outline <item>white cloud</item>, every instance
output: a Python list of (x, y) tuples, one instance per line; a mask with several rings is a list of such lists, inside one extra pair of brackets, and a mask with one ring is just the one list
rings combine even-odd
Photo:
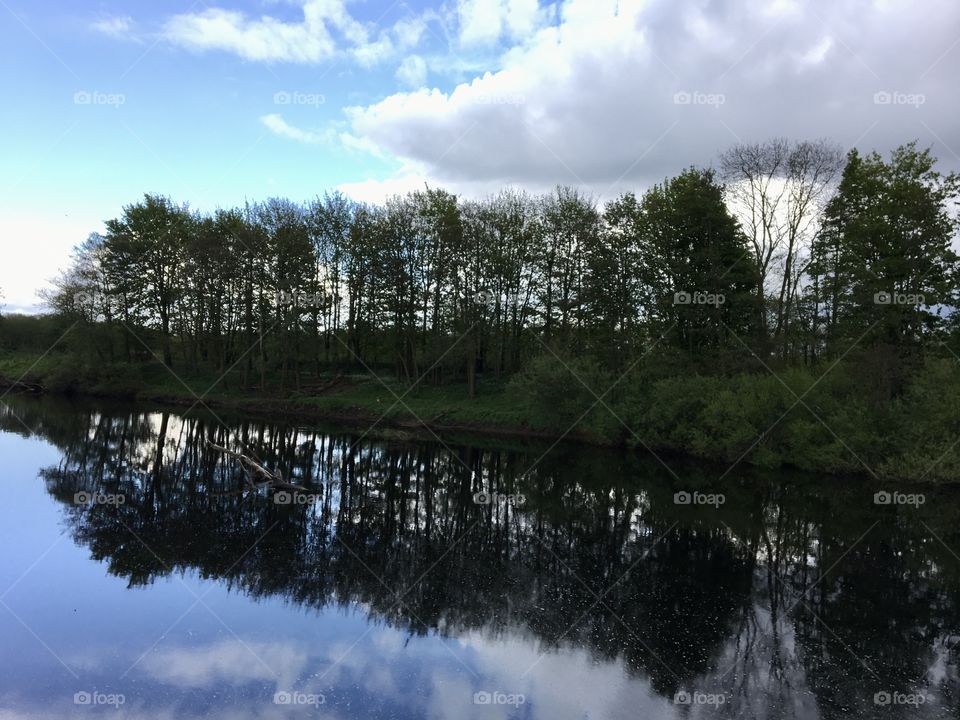
[(98, 32), (117, 39), (139, 41), (135, 34), (135, 24), (132, 18), (128, 16), (113, 16), (102, 18), (91, 23), (91, 27)]
[(348, 11), (344, 0), (301, 0), (303, 19), (289, 22), (270, 15), (253, 17), (239, 11), (220, 8), (206, 8), (198, 12), (189, 12), (173, 16), (164, 23), (162, 35), (172, 43), (195, 50), (218, 50), (231, 52), (247, 60), (273, 62), (318, 63), (343, 51), (364, 67), (370, 67), (418, 43), (426, 29), (427, 20), (434, 15), (429, 11), (419, 16), (404, 17), (389, 28), (378, 28), (355, 19)]
[(351, 50), (351, 54), (358, 62), (362, 67), (370, 67), (386, 59), (394, 54), (394, 47), (393, 43), (388, 35), (384, 33), (376, 40), (359, 44)]
[(425, 84), (427, 76), (427, 65), (423, 58), (417, 55), (410, 55), (403, 60), (396, 73), (397, 78), (406, 85), (415, 88), (421, 87)]
[(505, 5), (506, 23), (512, 37), (522, 38), (534, 29), (544, 16), (539, 7), (538, 0), (507, 0)]
[(457, 9), (460, 23), (460, 40), (463, 45), (488, 44), (497, 40), (500, 36), (502, 23), (502, 10), (500, 0), (459, 0)]
[[(908, 1), (838, 0), (814, 17), (787, 0), (768, 7), (744, 0), (687, 6), (684, 10), (665, 0), (564, 0), (555, 24), (543, 24), (543, 8), (532, 14), (531, 4), (467, 0), (458, 3), (463, 43), (483, 43), (508, 36), (513, 26), (534, 23), (539, 28), (504, 51), (491, 70), (446, 92), (421, 88), (392, 94), (373, 104), (344, 108), (354, 136), (368, 140), (414, 172), (453, 189), (519, 184), (536, 191), (560, 183), (583, 184), (600, 196), (661, 180), (690, 164), (711, 165), (719, 152), (733, 143), (783, 135), (795, 138), (829, 137), (841, 143), (883, 150), (919, 136), (949, 165), (954, 157), (944, 144), (960, 148), (960, 127), (943, 120), (960, 112), (960, 97), (952, 89), (960, 58), (951, 29), (960, 25), (960, 6), (951, 0), (933, 0), (929, 12), (918, 13)], [(877, 91), (924, 94), (927, 102), (919, 108), (874, 104)], [(509, 5), (527, 9), (528, 20), (510, 19)], [(394, 188), (400, 181), (393, 177), (382, 182)]]
[(273, 61), (317, 62), (332, 55), (334, 51), (334, 41), (324, 24), (286, 23), (267, 17), (254, 21), (249, 20), (240, 12), (217, 9), (207, 9), (199, 13), (176, 15), (167, 22), (164, 29), (164, 36), (174, 43), (194, 49), (205, 50), (213, 49), (231, 51), (248, 60)]
[(329, 139), (328, 134), (305, 130), (298, 128), (287, 123), (280, 114), (272, 113), (260, 117), (260, 122), (276, 135), (301, 142), (310, 144), (314, 144), (324, 142)]
[(388, 159), (383, 153), (380, 148), (366, 138), (358, 138), (350, 133), (346, 132), (340, 132), (337, 137), (343, 146), (347, 149), (370, 154), (384, 160)]
[(254, 19), (241, 12), (216, 8), (207, 8), (200, 12), (175, 15), (165, 23), (163, 35), (173, 43), (197, 50), (222, 50), (232, 52), (248, 60), (314, 63), (331, 57), (336, 49), (336, 42), (330, 30), (335, 29), (350, 43), (361, 46), (367, 42), (367, 32), (363, 25), (351, 18), (344, 5), (344, 0), (309, 0), (303, 4), (303, 20), (289, 23), (267, 15)]
[(397, 40), (397, 46), (403, 49), (408, 49), (417, 46), (427, 29), (427, 23), (428, 19), (432, 18), (432, 13), (427, 13), (423, 15), (404, 18), (396, 22), (393, 28), (393, 32)]
[(462, 46), (491, 45), (495, 43), (503, 36), (518, 40), (523, 40), (549, 19), (552, 11), (550, 6), (541, 8), (537, 0), (457, 0), (457, 15), (459, 23), (459, 41)]
[(809, 66), (818, 65), (824, 62), (833, 46), (833, 42), (831, 36), (826, 36), (804, 53), (801, 56), (798, 63), (801, 69)]
[(402, 173), (396, 177), (379, 180), (367, 180), (340, 184), (337, 189), (357, 201), (367, 203), (380, 204), (390, 197), (424, 189), (427, 180), (425, 176), (408, 173)]

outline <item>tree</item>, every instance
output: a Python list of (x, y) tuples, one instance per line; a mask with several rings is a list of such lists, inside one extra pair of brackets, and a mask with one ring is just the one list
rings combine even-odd
[(602, 230), (586, 248), (587, 280), (584, 301), (587, 312), (591, 352), (605, 358), (608, 364), (615, 367), (623, 366), (640, 350), (647, 303), (641, 278), (643, 273), (644, 246), (647, 240), (643, 213), (635, 194), (627, 193), (608, 203), (604, 209)]
[(716, 184), (713, 171), (691, 169), (649, 190), (634, 211), (639, 213), (638, 222), (643, 239), (637, 264), (645, 289), (649, 331), (655, 338), (667, 333), (670, 343), (694, 356), (707, 349), (731, 345), (730, 331), (746, 343), (754, 333), (756, 320), (753, 309), (757, 277), (747, 258), (748, 251), (746, 238), (724, 203), (722, 186)]
[(593, 201), (574, 188), (558, 186), (553, 194), (544, 199), (542, 206), (543, 240), (546, 247), (542, 268), (544, 327), (544, 334), (548, 340), (556, 339), (563, 345), (579, 345), (578, 331), (583, 327), (585, 312), (583, 304), (586, 251), (595, 241), (600, 229), (600, 216)]
[(863, 157), (855, 150), (849, 153), (838, 192), (827, 207), (825, 222), (814, 246), (814, 299), (817, 304), (819, 323), (825, 327), (826, 351), (833, 355), (844, 352), (849, 344), (863, 337), (866, 344), (894, 347), (901, 356), (940, 338), (946, 325), (946, 308), (957, 306), (958, 257), (950, 246), (957, 229), (957, 219), (949, 213), (960, 199), (960, 178), (954, 173), (943, 175), (934, 168), (936, 161), (929, 150), (918, 150), (915, 142), (897, 148), (886, 163), (876, 152)]
[(123, 297), (127, 317), (134, 315), (160, 330), (164, 365), (172, 367), (171, 325), (182, 282), (184, 251), (192, 219), (186, 207), (177, 207), (168, 198), (146, 194), (142, 202), (125, 206), (121, 218), (107, 221), (104, 263), (114, 285)]
[(756, 280), (756, 305), (765, 355), (768, 348), (776, 348), (785, 359), (791, 352), (791, 326), (796, 319), (796, 302), (812, 242), (819, 225), (822, 208), (842, 164), (842, 155), (838, 147), (826, 141), (792, 143), (784, 139), (774, 139), (762, 143), (738, 144), (722, 154), (720, 160), (721, 173), (726, 185), (726, 199), (749, 239)]

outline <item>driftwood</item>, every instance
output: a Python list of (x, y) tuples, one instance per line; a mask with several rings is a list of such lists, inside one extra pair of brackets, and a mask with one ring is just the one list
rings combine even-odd
[(0, 389), (3, 389), (15, 391), (35, 393), (40, 393), (44, 392), (44, 387), (36, 383), (25, 382), (18, 380), (11, 380), (0, 375)]
[[(286, 482), (278, 472), (271, 472), (250, 457), (233, 451), (208, 441), (207, 446), (239, 461), (247, 476), (248, 486), (252, 489), (258, 486), (267, 486), (272, 490), (305, 493), (309, 493), (308, 489), (300, 485)], [(254, 477), (261, 479), (258, 483), (254, 481)]]

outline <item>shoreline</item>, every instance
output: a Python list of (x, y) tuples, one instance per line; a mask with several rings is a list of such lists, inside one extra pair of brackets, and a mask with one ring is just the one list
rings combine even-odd
[[(414, 431), (459, 432), (506, 438), (569, 441), (577, 442), (602, 447), (628, 447), (584, 432), (571, 431), (565, 435), (547, 430), (518, 426), (499, 426), (463, 422), (445, 423), (434, 419), (427, 421), (408, 414), (404, 416), (379, 415), (361, 407), (346, 409), (333, 409), (307, 406), (302, 403), (274, 399), (259, 402), (254, 397), (232, 401), (221, 398), (206, 398), (199, 402), (192, 398), (146, 394), (135, 397), (134, 402), (151, 403), (178, 408), (215, 410), (219, 409), (265, 419), (280, 419), (313, 422), (331, 422), (344, 423), (354, 429), (366, 429), (372, 425), (388, 427), (392, 429)], [(106, 398), (110, 396), (78, 392), (77, 397)]]
[[(363, 374), (321, 374), (297, 390), (241, 388), (240, 377), (218, 378), (213, 374), (179, 372), (174, 383), (167, 369), (158, 365), (133, 367), (129, 376), (118, 372), (116, 367), (93, 375), (67, 365), (62, 357), (0, 356), (0, 394), (85, 399), (137, 404), (146, 408), (178, 412), (197, 411), (270, 421), (339, 425), (346, 430), (443, 442), (448, 437), (469, 442), (469, 438), (517, 442), (568, 443), (645, 454), (667, 465), (682, 468), (686, 462), (714, 464), (722, 476), (740, 465), (759, 471), (788, 470), (902, 486), (960, 486), (960, 478), (952, 474), (930, 475), (923, 463), (908, 466), (868, 456), (869, 466), (850, 450), (852, 457), (842, 458), (835, 448), (810, 445), (793, 448), (789, 444), (767, 451), (764, 442), (768, 432), (743, 436), (742, 443), (724, 447), (691, 417), (684, 423), (638, 433), (608, 417), (606, 424), (596, 422), (601, 410), (585, 422), (582, 414), (575, 422), (534, 406), (505, 379), (486, 378), (478, 382), (476, 397), (468, 398), (466, 384), (422, 385), (413, 390), (389, 379)], [(194, 388), (218, 388), (213, 393), (195, 393)], [(886, 442), (884, 435), (875, 436), (876, 443)], [(757, 433), (765, 426), (762, 421), (755, 424)]]
[[(216, 415), (221, 411), (225, 414), (259, 420), (343, 424), (346, 429), (371, 432), (372, 437), (409, 432), (410, 439), (443, 440), (444, 435), (479, 436), (490, 439), (575, 443), (593, 447), (632, 452), (675, 459), (679, 465), (688, 462), (716, 464), (721, 469), (730, 463), (726, 458), (700, 456), (681, 448), (645, 448), (643, 444), (630, 444), (625, 437), (618, 441), (581, 430), (572, 430), (565, 433), (544, 428), (457, 420), (443, 422), (442, 418), (455, 411), (455, 406), (429, 419), (418, 418), (409, 411), (378, 413), (360, 405), (334, 407), (307, 403), (293, 399), (263, 398), (250, 395), (246, 396), (214, 395), (199, 400), (191, 395), (180, 395), (144, 388), (134, 394), (103, 392), (92, 389), (63, 392), (47, 389), (36, 383), (11, 384), (6, 378), (0, 377), (0, 389), (8, 393), (36, 398), (46, 397), (108, 401), (146, 406), (152, 409), (178, 411), (182, 413), (202, 411)], [(786, 470), (825, 475), (836, 478), (850, 477), (862, 481), (871, 480), (871, 473), (804, 468), (789, 462), (772, 467), (750, 462), (747, 457), (737, 463), (755, 470)], [(913, 487), (959, 487), (960, 481), (940, 481), (878, 475), (873, 479), (887, 487), (897, 484)], [(325, 397), (319, 394), (314, 400)]]

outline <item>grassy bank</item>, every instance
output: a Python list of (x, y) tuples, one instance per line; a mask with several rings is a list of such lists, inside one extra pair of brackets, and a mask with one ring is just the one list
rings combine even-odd
[[(376, 422), (388, 427), (428, 427), (439, 430), (457, 429), (506, 435), (552, 437), (559, 435), (548, 419), (538, 418), (515, 402), (509, 382), (480, 379), (473, 399), (468, 398), (466, 385), (421, 386), (413, 390), (390, 377), (352, 374), (327, 374), (311, 377), (300, 389), (290, 388), (282, 390), (275, 381), (268, 381), (266, 391), (243, 386), (238, 372), (225, 377), (215, 372), (195, 372), (187, 368), (175, 368), (176, 375), (159, 363), (146, 363), (136, 366), (86, 366), (55, 354), (39, 359), (27, 354), (0, 354), (0, 377), (25, 380), (43, 385), (47, 392), (117, 398), (160, 403), (186, 408), (207, 406), (263, 415), (339, 420), (364, 427)], [(609, 441), (584, 429), (574, 429), (569, 436), (598, 443)]]
[(840, 475), (851, 474), (905, 482), (958, 482), (960, 472), (960, 375), (954, 363), (934, 358), (918, 368), (895, 398), (881, 402), (864, 391), (862, 367), (839, 365), (828, 372), (792, 368), (779, 373), (742, 373), (734, 376), (662, 375), (648, 368), (619, 379), (591, 365), (542, 359), (509, 380), (479, 379), (473, 399), (463, 384), (408, 386), (385, 375), (331, 374), (305, 377), (299, 389), (282, 387), (269, 377), (266, 391), (244, 386), (237, 372), (228, 376), (176, 367), (176, 376), (158, 362), (118, 366), (85, 364), (63, 354), (39, 358), (23, 354), (0, 355), (0, 376), (40, 383), (48, 392), (126, 398), (187, 408), (198, 407), (269, 417), (292, 417), (306, 421), (333, 420), (365, 429), (371, 425), (442, 432), (461, 431), (520, 437), (568, 438), (596, 444), (627, 446), (657, 453), (681, 453), (731, 466), (741, 463), (771, 468), (785, 466)]

